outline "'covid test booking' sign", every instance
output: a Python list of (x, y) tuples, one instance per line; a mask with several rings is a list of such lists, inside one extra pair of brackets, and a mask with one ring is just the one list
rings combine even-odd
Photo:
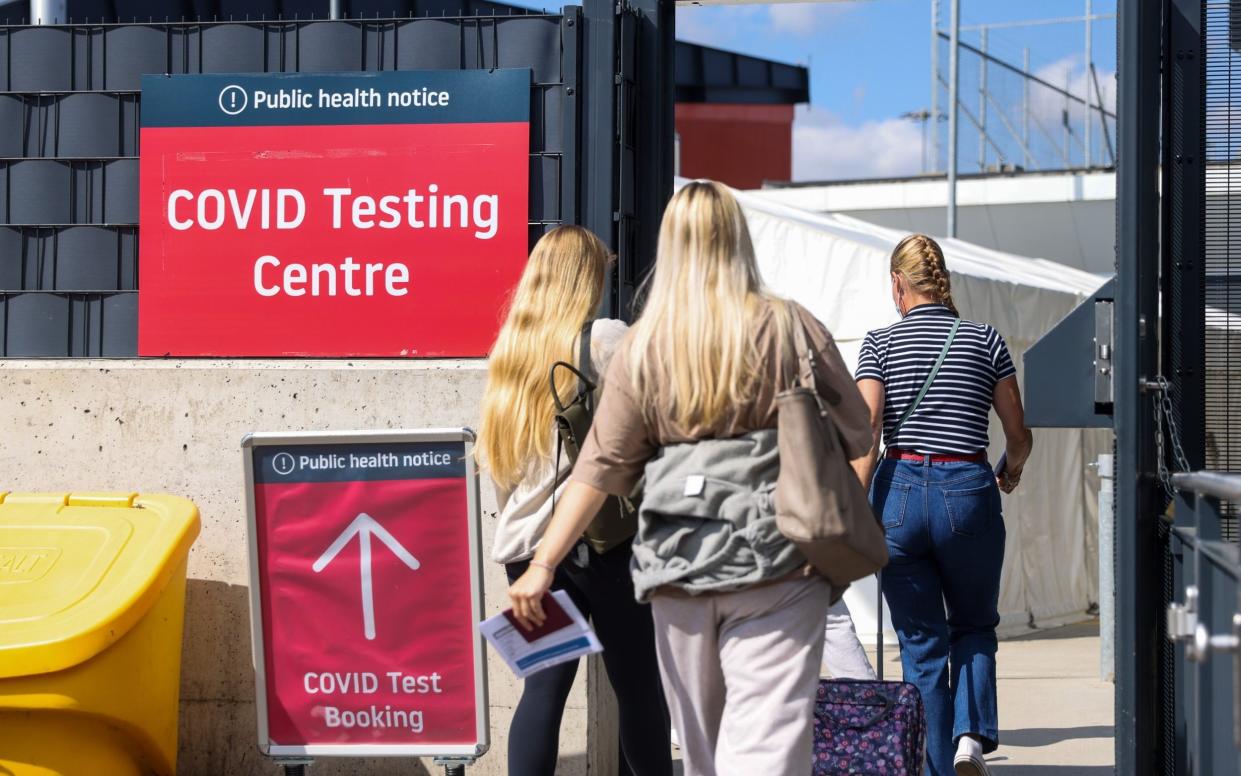
[(498, 329), (500, 307), (523, 269), (527, 250), (530, 70), (238, 75), (143, 76), (141, 112), (139, 354), (146, 356), (482, 356), (488, 352)]
[(469, 451), (473, 435), (464, 430), (280, 435), (254, 434), (243, 443), (246, 465), (251, 565), (251, 623), (256, 659), (260, 748), (272, 755), (358, 755), (375, 754), (476, 757), (487, 749), (488, 735), (483, 653), (476, 625), (481, 618), (477, 481)]

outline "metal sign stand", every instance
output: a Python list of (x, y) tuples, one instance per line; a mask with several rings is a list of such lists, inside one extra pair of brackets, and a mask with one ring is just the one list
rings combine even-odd
[[(476, 763), (476, 758), (462, 757), (436, 757), (433, 761), (434, 766), (442, 766), (445, 770), (445, 776), (465, 776), (466, 768)], [(308, 767), (313, 764), (313, 759), (288, 759), (280, 758), (276, 760), (281, 766), (283, 771), (283, 776), (306, 776)]]
[(443, 766), (445, 770), (445, 776), (465, 776), (466, 767), (474, 764), (477, 758), (461, 757), (438, 757), (433, 760), (434, 765), (439, 766)]
[(276, 758), (276, 762), (281, 766), (283, 772), (283, 776), (306, 776), (307, 768), (313, 764), (313, 759), (289, 758)]

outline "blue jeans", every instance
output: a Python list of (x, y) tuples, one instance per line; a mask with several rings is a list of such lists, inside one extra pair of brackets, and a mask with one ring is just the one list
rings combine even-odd
[(883, 460), (877, 471), (871, 488), (871, 503), (884, 524), (891, 561), (883, 572), (883, 587), (900, 644), (904, 678), (920, 690), (928, 722), (927, 769), (929, 776), (952, 776), (956, 740), (968, 732), (981, 738), (984, 752), (994, 751), (998, 743), (995, 654), (997, 649), (998, 599), (1005, 540), (999, 491), (991, 469), (984, 463), (939, 463)]

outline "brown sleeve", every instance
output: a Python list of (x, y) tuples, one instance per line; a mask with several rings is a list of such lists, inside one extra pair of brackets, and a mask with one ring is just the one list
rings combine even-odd
[(827, 404), (829, 413), (839, 432), (845, 452), (850, 460), (859, 458), (869, 453), (873, 443), (873, 433), (870, 421), (870, 412), (841, 356), (833, 337), (824, 325), (802, 307), (799, 311), (809, 337), (810, 345), (816, 352), (817, 356), (815, 376), (819, 392)]
[(658, 450), (652, 439), (638, 401), (634, 395), (629, 373), (628, 342), (627, 336), (611, 360), (603, 384), (602, 395), (589, 432), (572, 472), (571, 479), (594, 487), (613, 495), (629, 495), (643, 475), (645, 464)]

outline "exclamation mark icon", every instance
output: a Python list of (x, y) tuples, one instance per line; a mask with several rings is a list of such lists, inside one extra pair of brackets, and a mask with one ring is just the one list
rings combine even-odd
[(238, 115), (247, 108), (247, 95), (241, 86), (234, 85), (228, 85), (220, 93), (217, 101), (220, 110), (229, 115)]

